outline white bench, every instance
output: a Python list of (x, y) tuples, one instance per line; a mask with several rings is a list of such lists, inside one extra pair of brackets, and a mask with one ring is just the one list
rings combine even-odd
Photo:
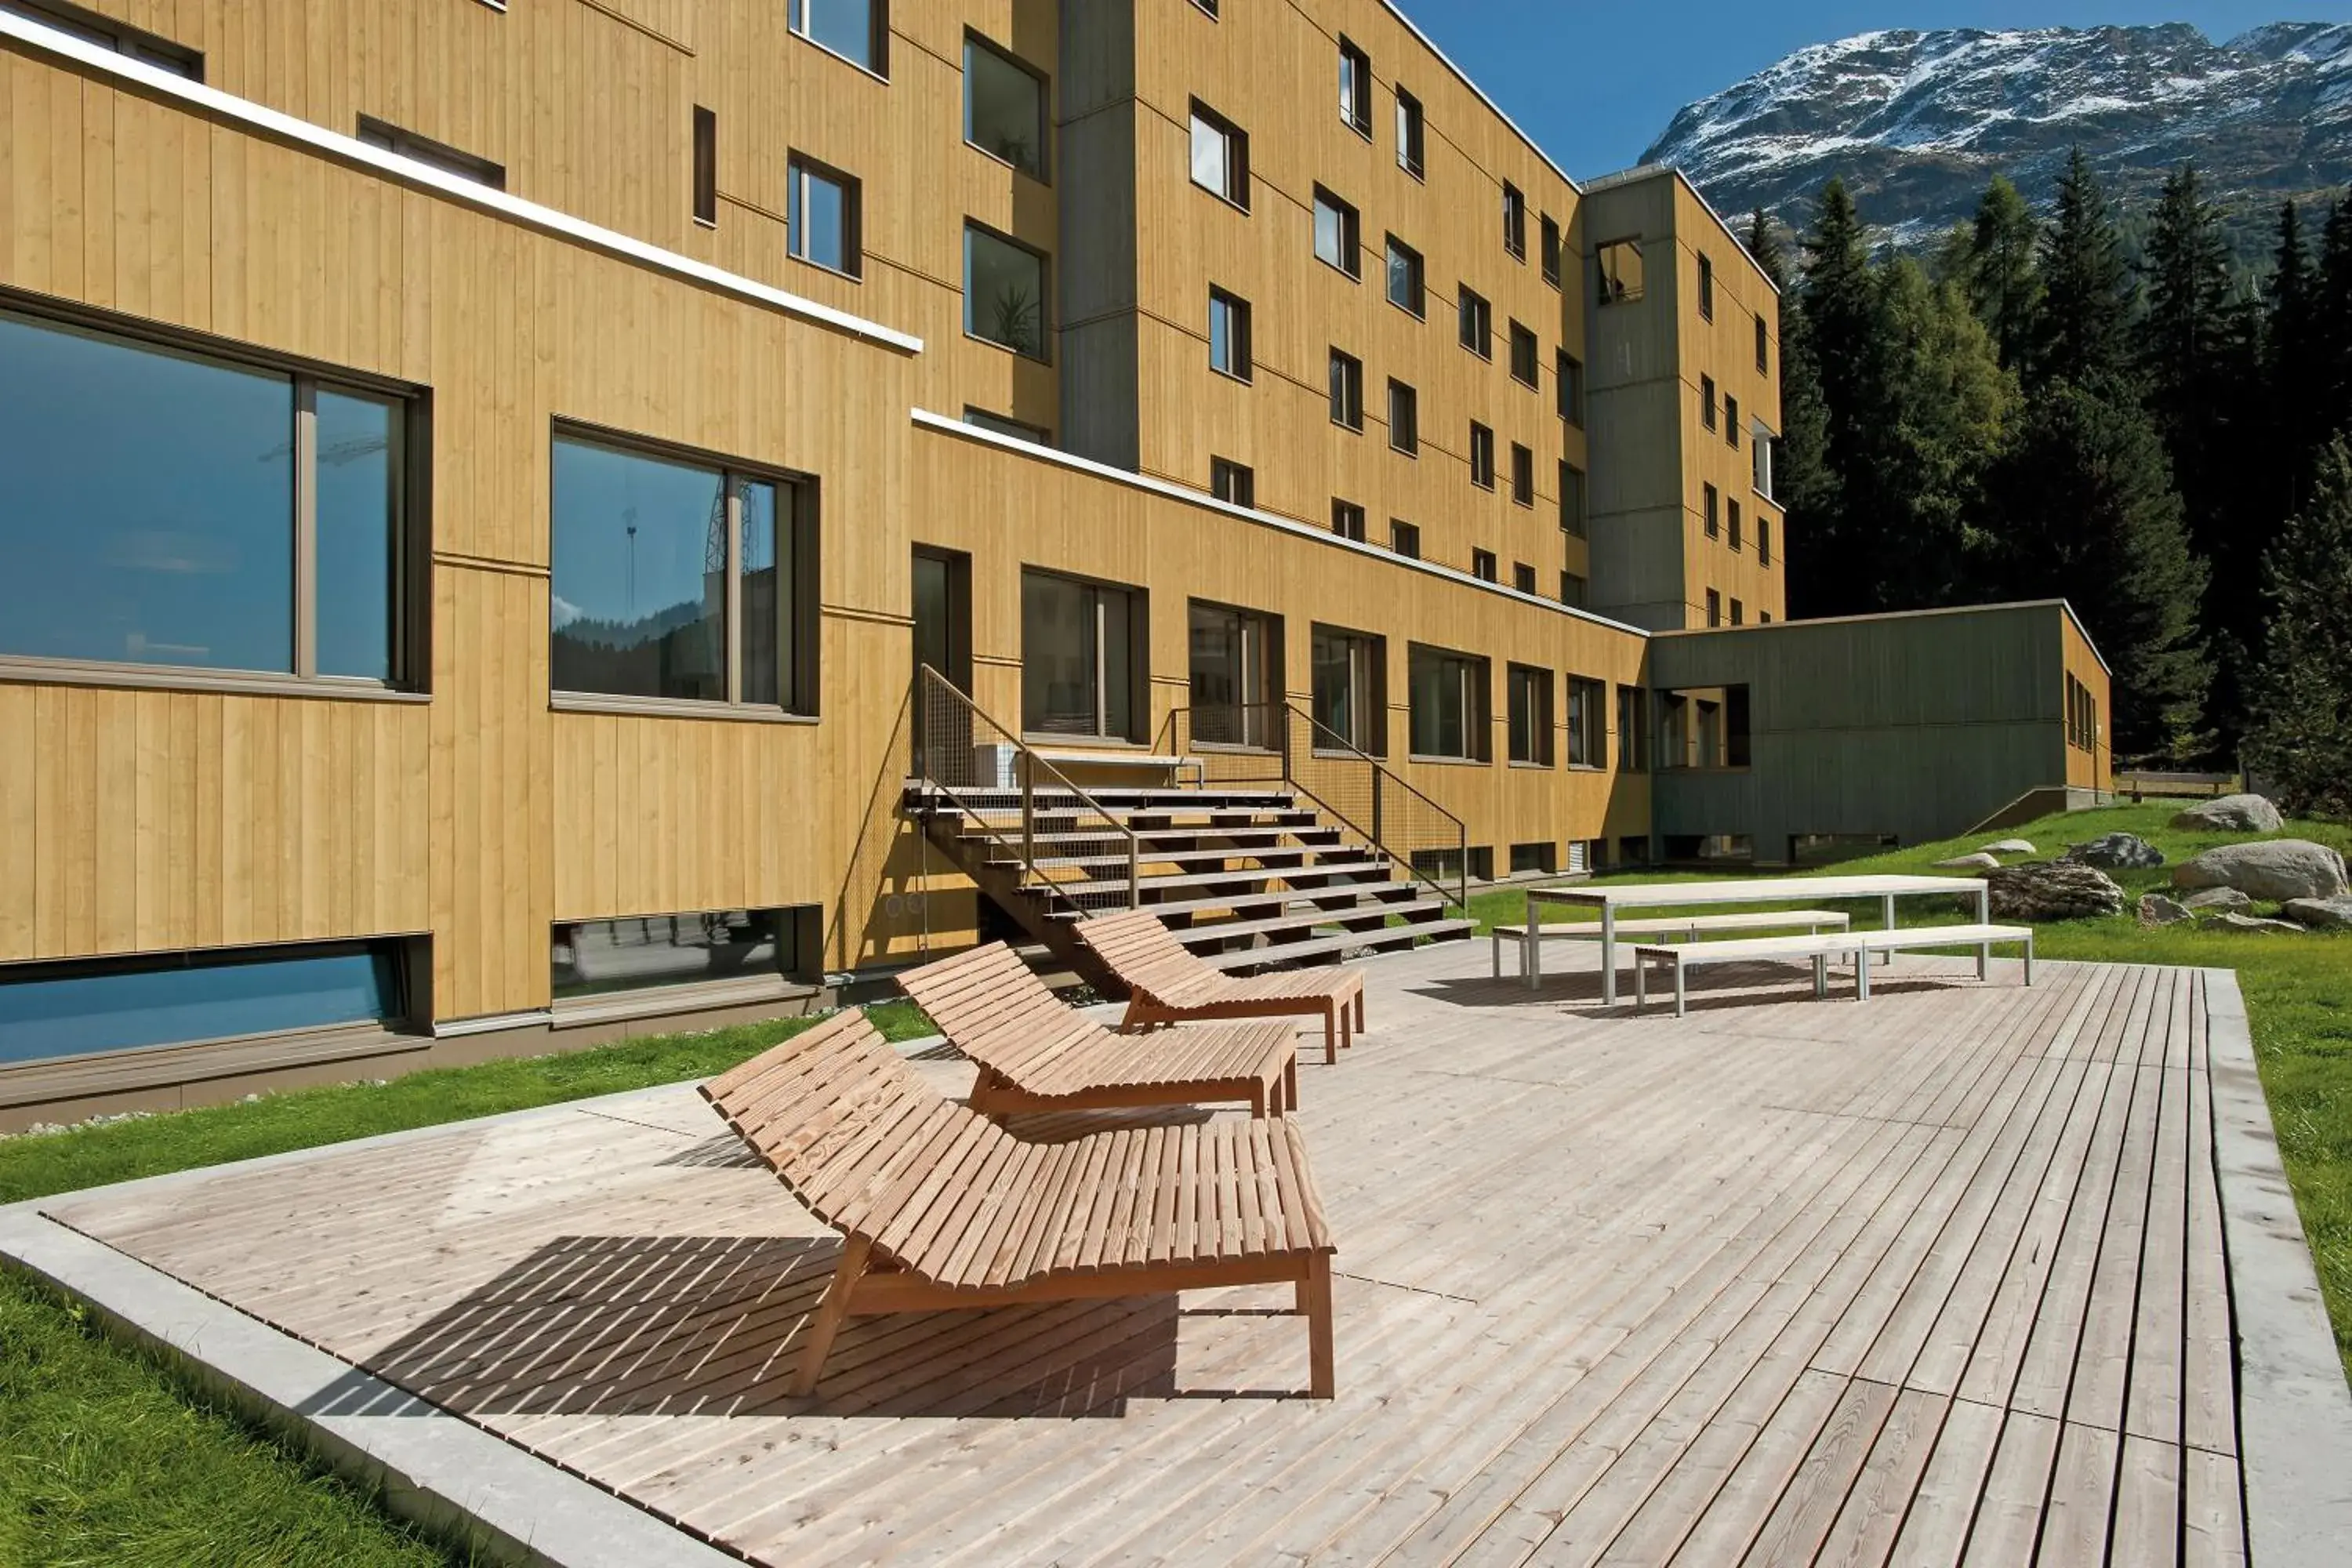
[[(1685, 941), (1696, 941), (1701, 932), (1782, 930), (1801, 926), (1812, 934), (1825, 930), (1844, 931), (1850, 924), (1849, 915), (1822, 909), (1772, 911), (1751, 911), (1618, 921), (1613, 927), (1616, 936), (1681, 934)], [(1500, 979), (1503, 945), (1507, 939), (1519, 943), (1522, 972), (1528, 970), (1528, 948), (1531, 940), (1599, 940), (1603, 931), (1600, 922), (1545, 923), (1538, 921), (1528, 925), (1499, 925), (1492, 929), (1491, 969), (1493, 977)]]
[(2023, 984), (2032, 984), (2033, 933), (2032, 927), (1976, 923), (1969, 924), (1675, 944), (1635, 945), (1636, 1011), (1646, 1005), (1646, 980), (1651, 966), (1672, 966), (1676, 1016), (1686, 1014), (1686, 969), (1706, 963), (1811, 960), (1816, 998), (1827, 995), (1826, 964), (1832, 959), (1855, 963), (1857, 1000), (1867, 1002), (1870, 993), (1869, 953), (1891, 954), (1897, 950), (1976, 947), (1978, 979), (1986, 978), (1991, 946), (2018, 944), (2023, 947)]

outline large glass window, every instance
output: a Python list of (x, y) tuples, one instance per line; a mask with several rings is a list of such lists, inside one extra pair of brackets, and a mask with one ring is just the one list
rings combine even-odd
[(967, 33), (964, 46), (965, 139), (969, 143), (1041, 180), (1046, 175), (1045, 150), (1047, 142), (1046, 91), (1043, 79), (1026, 66), (974, 34)]
[(1507, 669), (1507, 703), (1508, 758), (1514, 763), (1549, 767), (1553, 762), (1553, 678), (1549, 670), (1511, 663)]
[(1388, 384), (1388, 411), (1390, 443), (1393, 449), (1408, 455), (1416, 455), (1418, 450), (1417, 393), (1412, 386), (1391, 379)]
[(795, 968), (796, 910), (770, 909), (704, 911), (559, 923), (553, 927), (551, 948), (552, 995), (558, 1002), (602, 994), (719, 981), (793, 977)]
[(1318, 185), (1315, 190), (1313, 210), (1316, 257), (1351, 279), (1360, 279), (1360, 218), (1356, 208)]
[(1213, 286), (1210, 290), (1208, 321), (1210, 361), (1213, 370), (1245, 382), (1252, 379), (1254, 367), (1249, 302)]
[(1318, 747), (1343, 745), (1372, 756), (1385, 755), (1385, 649), (1382, 638), (1318, 624), (1312, 630), (1311, 671), (1312, 718), (1318, 729), (1312, 742)]
[(1421, 254), (1391, 234), (1386, 240), (1387, 293), (1390, 301), (1418, 318), (1424, 315), (1423, 262)]
[(965, 329), (969, 334), (1040, 360), (1046, 359), (1045, 261), (1036, 252), (971, 223), (966, 224), (964, 268)]
[(1618, 688), (1618, 770), (1637, 773), (1649, 771), (1652, 748), (1651, 710), (1650, 694), (1646, 689), (1621, 684)]
[(794, 153), (788, 165), (787, 208), (787, 250), (793, 258), (853, 277), (861, 273), (860, 187), (854, 178)]
[(1419, 101), (1400, 87), (1395, 91), (1395, 153), (1398, 164), (1415, 179), (1421, 178), (1424, 171), (1423, 108)]
[(1278, 742), (1281, 733), (1276, 696), (1280, 688), (1278, 625), (1273, 616), (1194, 600), (1189, 607), (1191, 731), (1194, 742), (1266, 748)]
[(1535, 331), (1516, 321), (1509, 323), (1510, 369), (1514, 378), (1530, 388), (1537, 387), (1538, 380), (1538, 342)]
[(788, 19), (790, 29), (833, 53), (878, 74), (887, 74), (887, 15), (886, 0), (789, 0)]
[(1570, 766), (1599, 768), (1606, 764), (1606, 682), (1571, 675), (1568, 684), (1568, 762)]
[(1328, 390), (1329, 415), (1332, 422), (1360, 433), (1363, 426), (1362, 365), (1360, 361), (1335, 347), (1329, 351)]
[(1360, 134), (1370, 136), (1372, 71), (1368, 55), (1349, 39), (1341, 37), (1339, 47), (1339, 104), (1341, 120)]
[(0, 655), (392, 682), (403, 678), (404, 416), (402, 403), (315, 379), (247, 366), (0, 310)]
[(570, 435), (557, 436), (552, 457), (551, 683), (556, 690), (667, 701), (691, 701), (793, 709), (805, 706), (798, 672), (801, 622), (792, 485)]
[(1461, 346), (1483, 358), (1492, 359), (1491, 308), (1489, 302), (1466, 286), (1462, 286), (1458, 295), (1458, 337)]
[(1416, 645), (1410, 649), (1409, 701), (1412, 752), (1417, 756), (1484, 762), (1490, 760), (1488, 662), (1483, 658)]
[(352, 942), (0, 966), (0, 1064), (276, 1033), (393, 1022), (404, 1015), (399, 944)]
[(1143, 634), (1142, 595), (1137, 591), (1027, 570), (1023, 574), (1023, 666), (1024, 728), (1030, 732), (1137, 740), (1138, 691), (1144, 666), (1139, 651)]
[(1191, 176), (1193, 183), (1245, 211), (1249, 204), (1247, 140), (1243, 132), (1195, 100), (1191, 109)]

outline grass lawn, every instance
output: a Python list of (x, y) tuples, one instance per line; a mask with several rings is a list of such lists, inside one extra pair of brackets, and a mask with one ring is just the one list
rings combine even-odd
[[(0, 1269), (0, 1563), (81, 1568), (372, 1568), (465, 1562), (440, 1544), (420, 1539), (362, 1496), (184, 1385), (169, 1370), (101, 1335), (79, 1310), (11, 1272)], [(581, 1052), (415, 1074), (386, 1083), (310, 1089), (214, 1108), (0, 1141), (0, 1202), (707, 1076), (730, 1067), (814, 1021), (795, 1019), (634, 1040)], [(929, 1022), (908, 1003), (871, 1009), (885, 1035), (902, 1040), (929, 1032)]]
[[(2339, 1353), (2352, 1377), (2352, 936), (2240, 931), (2179, 926), (2144, 930), (2128, 911), (2120, 917), (2047, 923), (2037, 928), (2036, 954), (2042, 958), (2234, 968), (2247, 1004), (2255, 1052), (2284, 1163), (2320, 1277)], [(1824, 868), (1820, 874), (1929, 872), (1933, 862), (1973, 850), (1985, 841), (2013, 837), (2031, 840), (2045, 857), (2113, 830), (2137, 833), (2166, 852), (2168, 868), (2111, 873), (2135, 902), (2140, 892), (2169, 889), (2168, 867), (2204, 848), (2243, 836), (2181, 833), (2167, 826), (2176, 807), (2151, 804), (2071, 814), (1969, 839), (1914, 847)], [(1499, 889), (1472, 899), (1480, 931), (1523, 918), (1523, 892)], [(2297, 820), (2277, 836), (2319, 840), (2352, 855), (2352, 826)], [(1955, 917), (1925, 900), (1908, 900), (1896, 905), (1903, 923), (1940, 924)], [(1843, 904), (1861, 927), (1879, 922), (1879, 906), (1874, 901)], [(1702, 879), (1702, 874), (1636, 873), (1629, 880)]]

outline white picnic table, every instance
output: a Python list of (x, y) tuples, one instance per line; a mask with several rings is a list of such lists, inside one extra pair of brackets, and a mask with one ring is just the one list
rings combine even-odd
[(1989, 884), (1984, 879), (1895, 875), (1763, 878), (1683, 883), (1596, 883), (1528, 889), (1527, 918), (1529, 932), (1523, 969), (1527, 986), (1539, 985), (1541, 941), (1536, 935), (1547, 905), (1599, 910), (1603, 1005), (1613, 1005), (1616, 999), (1615, 922), (1618, 910), (1691, 905), (1817, 901), (1845, 899), (1879, 898), (1885, 928), (1894, 929), (1895, 899), (1921, 895), (1975, 895), (1978, 924), (1990, 923)]

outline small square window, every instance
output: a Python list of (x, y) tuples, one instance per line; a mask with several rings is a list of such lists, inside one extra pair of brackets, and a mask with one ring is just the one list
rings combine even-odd
[(1401, 556), (1415, 560), (1421, 557), (1421, 535), (1417, 526), (1402, 521), (1391, 519), (1391, 551)]
[(1605, 243), (1596, 247), (1597, 303), (1603, 307), (1638, 302), (1645, 297), (1643, 260), (1639, 240), (1628, 238)]
[(1492, 359), (1491, 308), (1488, 301), (1464, 285), (1460, 289), (1458, 301), (1459, 340), (1462, 347), (1484, 358)]
[(1562, 279), (1562, 234), (1558, 221), (1547, 212), (1539, 219), (1539, 258), (1542, 278), (1547, 284), (1556, 288), (1560, 286)]
[(1334, 498), (1332, 504), (1332, 531), (1338, 537), (1362, 543), (1366, 538), (1366, 516), (1364, 508), (1360, 505)]
[(1516, 591), (1531, 596), (1537, 593), (1537, 571), (1532, 564), (1522, 562), (1514, 563), (1513, 585)]
[(1363, 50), (1343, 36), (1339, 44), (1339, 104), (1341, 120), (1352, 129), (1369, 139), (1370, 135), (1372, 72), (1370, 58)]
[(1360, 433), (1363, 429), (1362, 365), (1360, 361), (1334, 347), (1329, 353), (1328, 384), (1329, 413), (1332, 423)]
[(1729, 625), (1736, 626), (1744, 625), (1745, 612), (1742, 601), (1735, 597), (1729, 601)]
[(1472, 559), (1472, 574), (1481, 580), (1491, 583), (1497, 581), (1497, 563), (1494, 552), (1481, 549), (1474, 549)]
[(1538, 367), (1539, 347), (1537, 334), (1522, 323), (1513, 321), (1509, 326), (1510, 355), (1510, 370), (1514, 378), (1531, 389), (1538, 384)]
[(1319, 185), (1315, 189), (1313, 212), (1315, 252), (1318, 259), (1354, 280), (1360, 279), (1360, 246), (1359, 216), (1356, 208)]
[(1469, 445), (1470, 477), (1474, 484), (1487, 489), (1495, 489), (1496, 478), (1495, 440), (1493, 429), (1475, 421), (1470, 426)]
[(856, 179), (794, 153), (788, 163), (787, 212), (787, 250), (793, 258), (854, 278), (861, 275), (859, 232), (860, 187)]
[(1248, 302), (1222, 289), (1210, 289), (1208, 324), (1210, 362), (1213, 370), (1244, 382), (1252, 380), (1254, 369), (1251, 342), (1251, 311)]
[(1587, 579), (1564, 568), (1560, 574), (1559, 600), (1565, 606), (1582, 607), (1587, 603), (1588, 587)]
[(1249, 205), (1249, 180), (1246, 134), (1195, 100), (1191, 108), (1191, 174), (1192, 182), (1245, 212)]
[(1534, 500), (1534, 451), (1523, 444), (1513, 443), (1511, 447), (1511, 468), (1512, 499), (1518, 506), (1532, 507)]
[(1502, 187), (1504, 243), (1507, 252), (1517, 258), (1524, 260), (1526, 253), (1526, 211), (1524, 195), (1515, 184), (1506, 182)]
[(1399, 166), (1417, 180), (1423, 177), (1424, 170), (1423, 147), (1423, 116), (1421, 103), (1401, 87), (1395, 89), (1396, 159)]
[(1419, 252), (1391, 234), (1386, 237), (1387, 296), (1390, 301), (1420, 320), (1425, 317), (1423, 257)]
[(1391, 379), (1388, 384), (1388, 411), (1390, 444), (1392, 449), (1409, 455), (1416, 455), (1418, 448), (1417, 414), (1417, 393), (1412, 386)]
[(1223, 458), (1213, 458), (1211, 465), (1211, 492), (1217, 500), (1243, 508), (1255, 508), (1254, 469), (1246, 466)]

